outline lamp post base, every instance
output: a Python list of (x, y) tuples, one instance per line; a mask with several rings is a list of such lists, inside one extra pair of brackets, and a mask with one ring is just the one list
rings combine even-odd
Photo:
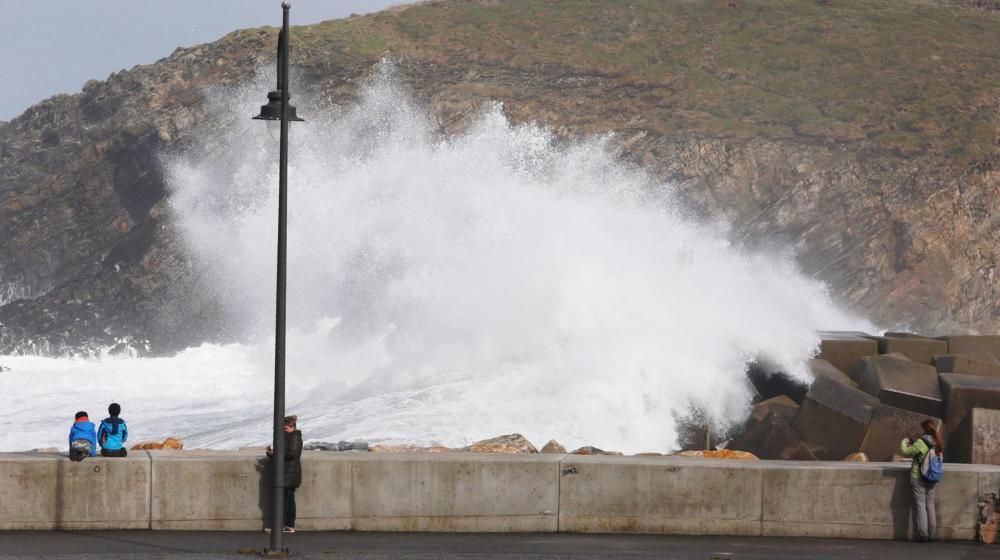
[(276, 557), (281, 558), (288, 557), (290, 554), (289, 549), (285, 548), (277, 550), (276, 551), (265, 548), (259, 554), (259, 556), (266, 557)]

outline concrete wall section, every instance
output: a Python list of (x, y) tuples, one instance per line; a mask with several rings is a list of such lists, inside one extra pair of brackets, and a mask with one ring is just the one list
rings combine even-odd
[(624, 532), (670, 534), (723, 534), (758, 535), (761, 503), (761, 473), (755, 462), (709, 460), (673, 457), (652, 458), (588, 457), (566, 456), (562, 464), (560, 486), (560, 532)]
[(513, 455), (461, 453), (449, 454), (410, 453), (397, 455), (367, 454), (352, 456), (352, 528), (358, 530), (397, 531), (555, 532), (558, 527), (560, 455)]
[(23, 529), (144, 529), (149, 527), (150, 483), (150, 464), (148, 456), (143, 452), (138, 452), (127, 458), (90, 458), (82, 462), (72, 462), (65, 455), (50, 454), (0, 454), (0, 530)]
[[(811, 463), (781, 464), (763, 464), (762, 535), (769, 536), (838, 537), (884, 539), (905, 539), (912, 535), (912, 502), (908, 463), (854, 464)], [(979, 495), (981, 470), (964, 465), (948, 465), (946, 474), (936, 491), (937, 538), (944, 540), (965, 540), (975, 538), (977, 518), (975, 498)]]
[(263, 529), (264, 501), (267, 494), (262, 476), (263, 460), (255, 455), (241, 453), (150, 451), (152, 462), (152, 492), (151, 525), (153, 529), (172, 530), (259, 530)]
[[(565, 455), (422, 454), (371, 454), (307, 452), (303, 456), (304, 486), (297, 492), (298, 528), (305, 530), (456, 531), (513, 532), (602, 532), (798, 536), (900, 539), (912, 534), (908, 464), (768, 461), (726, 461), (676, 457), (588, 457)], [(0, 454), (0, 529), (110, 529), (117, 528), (261, 530), (271, 505), (267, 462), (258, 453), (153, 451), (137, 453), (127, 459), (92, 458), (76, 464), (56, 454)], [(949, 464), (936, 492), (938, 537), (943, 540), (974, 539), (977, 525), (976, 497), (1000, 490), (1000, 466)]]

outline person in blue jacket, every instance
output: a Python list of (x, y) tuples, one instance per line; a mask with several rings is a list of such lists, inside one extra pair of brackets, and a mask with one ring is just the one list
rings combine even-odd
[(98, 430), (98, 440), (101, 446), (101, 455), (105, 457), (127, 457), (127, 451), (124, 445), (127, 440), (128, 436), (127, 426), (124, 420), (120, 418), (121, 408), (118, 403), (111, 403), (108, 410), (110, 416), (102, 421)]
[(96, 456), (97, 448), (97, 438), (94, 424), (90, 422), (87, 412), (83, 411), (78, 411), (75, 416), (75, 420), (69, 432), (69, 449), (70, 459), (74, 461), (81, 461), (88, 456)]

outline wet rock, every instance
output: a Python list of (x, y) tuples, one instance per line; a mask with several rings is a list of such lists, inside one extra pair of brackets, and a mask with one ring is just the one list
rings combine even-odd
[(855, 462), (866, 463), (870, 462), (868, 457), (865, 453), (861, 452), (856, 452), (851, 454), (844, 458), (844, 462)]
[(517, 433), (496, 437), (476, 442), (462, 450), (475, 453), (538, 453), (538, 451), (525, 437)]
[(593, 455), (616, 456), (622, 456), (622, 453), (618, 451), (606, 451), (593, 446), (583, 446), (571, 452), (574, 455)]
[(149, 441), (140, 442), (131, 446), (130, 450), (183, 450), (183, 442), (180, 438), (168, 437), (163, 442)]
[(551, 440), (545, 444), (541, 450), (541, 454), (564, 454), (568, 452), (565, 447), (555, 440)]
[(712, 459), (751, 460), (758, 460), (758, 458), (751, 453), (743, 451), (724, 449), (726, 450), (693, 450), (683, 451), (677, 454), (678, 456), (685, 457)]
[(938, 417), (941, 413), (942, 397), (936, 369), (932, 366), (892, 355), (884, 355), (871, 358), (859, 384), (861, 389), (879, 399), (882, 403), (930, 416)]
[(978, 352), (974, 353), (937, 355), (934, 359), (934, 365), (939, 373), (959, 373), (1000, 378), (1000, 360), (989, 352)]

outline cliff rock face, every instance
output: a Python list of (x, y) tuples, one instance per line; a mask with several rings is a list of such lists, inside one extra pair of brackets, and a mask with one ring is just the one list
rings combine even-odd
[[(436, 2), (292, 30), (292, 58), (305, 90), (334, 107), (348, 104), (380, 57), (393, 57), (406, 86), (435, 112), (443, 133), (462, 129), (466, 117), (487, 101), (500, 100), (514, 122), (541, 121), (562, 135), (615, 132), (625, 159), (639, 163), (677, 185), (695, 211), (728, 220), (734, 240), (749, 247), (793, 247), (804, 271), (828, 282), (835, 297), (879, 324), (904, 326), (927, 333), (1000, 330), (996, 269), (1000, 242), (1000, 50), (995, 38), (1000, 16), (996, 11), (917, 3), (809, 3), (780, 9), (721, 3), (594, 5), (566, 0), (483, 2)], [(81, 93), (46, 99), (0, 129), (0, 351), (71, 352), (118, 344), (158, 353), (236, 336), (201, 290), (197, 273), (180, 249), (166, 207), (167, 192), (157, 158), (158, 151), (183, 147), (213, 127), (205, 92), (240, 84), (273, 60), (274, 29), (237, 31), (215, 43), (177, 51), (166, 59), (87, 83)]]

